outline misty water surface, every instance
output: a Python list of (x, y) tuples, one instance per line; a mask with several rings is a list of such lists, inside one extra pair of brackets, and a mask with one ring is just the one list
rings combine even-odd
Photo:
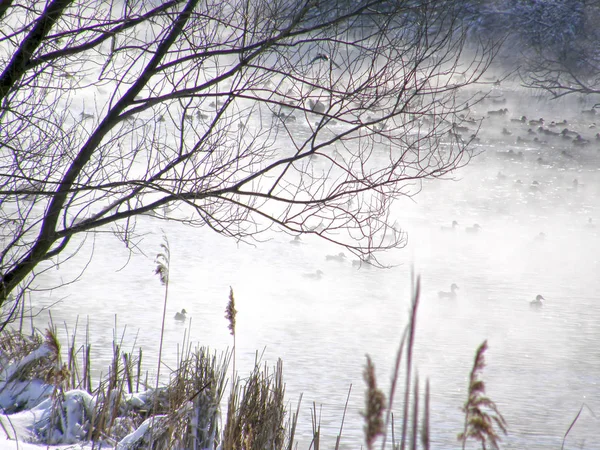
[[(239, 245), (207, 229), (195, 230), (145, 217), (140, 220), (137, 231), (144, 234), (139, 253), (133, 256), (108, 233), (88, 239), (79, 255), (38, 279), (44, 286), (73, 279), (94, 250), (92, 260), (79, 282), (33, 296), (33, 310), (52, 304), (52, 319), (65, 336), (63, 321), (71, 334), (78, 317), (81, 342), (85, 321), (89, 322), (96, 375), (106, 371), (112, 354), (113, 327), (126, 348), (143, 347), (146, 370), (155, 371), (164, 294), (153, 268), (163, 231), (172, 246), (171, 279), (165, 337), (166, 362), (172, 365), (185, 333), (199, 343), (221, 352), (233, 343), (223, 316), (230, 285), (234, 288), (237, 310), (237, 367), (243, 377), (251, 368), (257, 354), (271, 366), (282, 357), (289, 410), (294, 410), (300, 393), (304, 393), (299, 426), (299, 448), (308, 448), (310, 441), (310, 410), (314, 401), (321, 415), (322, 443), (333, 448), (349, 386), (352, 390), (342, 438), (342, 448), (358, 448), (362, 441), (363, 371), (366, 353), (373, 357), (379, 381), (386, 392), (400, 335), (407, 321), (411, 265), (421, 275), (423, 292), (419, 311), (415, 359), (420, 378), (431, 380), (432, 449), (456, 448), (456, 434), (463, 429), (461, 407), (466, 398), (467, 379), (476, 347), (487, 338), (489, 347), (484, 375), (488, 393), (508, 421), (509, 434), (503, 441), (503, 449), (559, 448), (563, 436), (583, 402), (599, 415), (600, 347), (600, 238), (598, 196), (600, 192), (600, 141), (595, 140), (594, 118), (579, 114), (591, 105), (578, 103), (575, 98), (558, 104), (501, 86), (491, 93), (494, 98), (472, 108), (471, 117), (480, 118), (492, 110), (508, 107), (508, 114), (484, 119), (478, 147), (481, 153), (449, 180), (425, 181), (418, 196), (395, 203), (392, 216), (408, 234), (407, 247), (381, 256), (382, 262), (395, 266), (385, 270), (353, 266), (350, 253), (345, 262), (325, 261), (342, 250), (315, 238), (303, 237), (300, 244), (292, 244), (293, 236), (275, 232), (257, 246)], [(567, 440), (567, 448), (592, 448), (600, 442), (600, 425), (586, 409)], [(545, 117), (545, 127), (565, 119), (569, 126), (591, 142), (580, 146), (567, 139), (540, 133), (535, 126), (510, 121), (525, 115), (530, 119)], [(457, 299), (438, 299), (438, 290), (448, 291), (452, 282), (459, 286)], [(531, 310), (528, 303), (541, 293), (547, 301), (541, 311)], [(170, 319), (183, 307), (192, 319), (185, 325)], [(325, 273), (320, 281), (302, 277), (317, 270)], [(35, 323), (42, 328), (47, 322), (47, 312), (42, 312)], [(482, 227), (477, 234), (466, 231), (476, 223)], [(454, 221), (459, 225), (453, 230), (442, 230)], [(396, 409), (398, 417), (401, 405), (398, 395)]]

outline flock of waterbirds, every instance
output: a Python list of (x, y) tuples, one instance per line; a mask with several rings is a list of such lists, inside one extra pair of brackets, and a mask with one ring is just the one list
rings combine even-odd
[[(470, 140), (476, 145), (493, 143), (482, 151), (492, 154), (497, 160), (519, 163), (526, 161), (534, 167), (551, 168), (567, 168), (579, 163), (583, 152), (600, 153), (600, 116), (600, 104), (574, 113), (573, 117), (548, 119), (541, 117), (530, 119), (524, 114), (513, 114), (506, 105), (510, 102), (498, 83), (494, 83), (494, 87), (489, 96), (466, 110), (465, 114), (461, 115), (461, 122), (452, 124), (450, 134), (451, 139), (458, 139), (464, 142)], [(546, 188), (543, 183), (535, 179), (531, 180), (527, 186), (520, 178), (512, 181), (515, 190), (535, 195), (543, 193)], [(463, 228), (455, 219), (449, 226), (440, 226), (442, 232), (458, 232), (462, 229), (466, 234), (479, 234), (484, 230), (478, 222)], [(457, 299), (459, 287), (456, 283), (452, 283), (449, 291), (438, 291), (439, 299)], [(576, 193), (584, 185), (575, 177), (562, 190), (564, 195)], [(532, 309), (540, 310), (544, 305), (545, 297), (539, 293), (529, 304)], [(324, 256), (326, 262), (346, 263), (347, 259), (344, 253)], [(319, 269), (314, 272), (302, 274), (305, 279), (321, 280), (326, 273)], [(511, 175), (498, 171), (496, 182), (510, 182)], [(369, 261), (353, 260), (352, 265), (358, 268), (370, 267)], [(546, 233), (541, 231), (533, 239), (537, 241), (546, 240)], [(586, 220), (585, 227), (592, 229), (596, 226), (591, 217)], [(297, 236), (290, 242), (293, 246), (302, 244), (301, 238)], [(594, 121), (598, 117), (598, 125)]]

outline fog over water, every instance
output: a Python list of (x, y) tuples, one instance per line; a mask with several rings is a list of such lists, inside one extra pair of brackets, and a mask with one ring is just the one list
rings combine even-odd
[[(600, 417), (600, 326), (600, 204), (600, 140), (596, 140), (595, 116), (580, 113), (594, 103), (582, 104), (575, 97), (555, 103), (506, 83), (491, 89), (491, 98), (471, 107), (470, 118), (484, 118), (476, 148), (481, 151), (467, 166), (454, 172), (452, 179), (424, 181), (421, 192), (393, 205), (393, 219), (409, 234), (407, 247), (380, 256), (389, 269), (353, 266), (350, 253), (343, 263), (325, 258), (342, 250), (315, 237), (302, 237), (298, 245), (289, 234), (274, 233), (255, 247), (229, 241), (206, 228), (198, 230), (144, 216), (136, 231), (146, 234), (139, 247), (145, 254), (130, 255), (110, 233), (89, 238), (77, 256), (37, 279), (40, 285), (51, 286), (74, 277), (94, 251), (91, 262), (77, 283), (33, 295), (33, 311), (52, 305), (52, 317), (65, 337), (64, 322), (71, 333), (78, 317), (80, 338), (88, 319), (96, 372), (105, 371), (112, 356), (113, 329), (117, 318), (116, 335), (125, 337), (123, 348), (143, 347), (146, 370), (154, 371), (158, 348), (164, 292), (154, 272), (154, 260), (164, 231), (171, 248), (171, 279), (165, 337), (166, 362), (172, 366), (185, 332), (195, 341), (220, 352), (232, 344), (224, 313), (230, 286), (234, 288), (237, 310), (237, 368), (243, 377), (252, 367), (257, 351), (270, 366), (282, 357), (289, 411), (295, 410), (299, 395), (303, 393), (299, 430), (299, 448), (309, 448), (312, 402), (316, 403), (321, 415), (322, 441), (328, 449), (335, 443), (349, 386), (353, 388), (344, 425), (342, 448), (358, 448), (362, 441), (363, 369), (367, 352), (374, 360), (378, 378), (386, 393), (399, 340), (408, 317), (411, 266), (422, 278), (422, 296), (418, 314), (415, 361), (421, 381), (431, 379), (432, 448), (456, 448), (456, 434), (462, 430), (463, 416), (460, 409), (466, 398), (467, 381), (476, 347), (487, 338), (489, 347), (484, 375), (488, 393), (508, 422), (509, 435), (503, 440), (503, 449), (557, 448), (583, 402)], [(569, 436), (566, 448), (587, 448), (600, 441), (600, 423), (585, 409)], [(181, 325), (170, 318), (184, 307), (192, 321)], [(456, 298), (439, 298), (438, 291), (449, 291), (452, 283), (459, 285)], [(529, 304), (539, 293), (546, 299), (543, 308), (534, 311)], [(46, 311), (35, 318), (40, 328), (48, 322)], [(543, 131), (528, 121), (544, 117)], [(320, 280), (302, 276), (322, 270)], [(462, 133), (467, 139), (477, 125), (461, 124), (472, 129)], [(560, 134), (565, 128), (576, 131), (565, 138)], [(506, 115), (487, 114), (507, 107)], [(400, 394), (395, 409), (401, 411)], [(515, 121), (525, 114), (526, 122)]]

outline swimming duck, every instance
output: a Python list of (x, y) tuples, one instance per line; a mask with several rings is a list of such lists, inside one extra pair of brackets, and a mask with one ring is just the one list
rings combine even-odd
[(459, 225), (457, 221), (455, 220), (454, 220), (451, 225), (450, 227), (443, 226), (439, 227), (444, 231), (454, 231), (458, 226)]
[(529, 120), (528, 124), (533, 127), (534, 126), (541, 126), (544, 124), (544, 120), (545, 119), (541, 118), (538, 120)]
[(488, 111), (487, 114), (491, 116), (503, 116), (507, 114), (508, 113), (508, 109), (506, 108), (502, 108), (504, 109)]
[(324, 274), (321, 270), (318, 270), (314, 273), (306, 273), (302, 275), (305, 278), (317, 280), (320, 280)]
[(577, 135), (575, 139), (573, 141), (573, 145), (578, 146), (587, 146), (589, 143), (589, 141), (581, 137), (581, 135)]
[(569, 128), (565, 128), (561, 131), (560, 135), (561, 134), (564, 136), (576, 137), (579, 136), (579, 135), (580, 134), (575, 131), (567, 129)]
[(539, 181), (533, 180), (529, 188), (530, 191), (535, 192), (539, 192), (541, 189), (540, 183), (538, 182)]
[(569, 191), (577, 191), (579, 188), (579, 182), (577, 178), (575, 178), (572, 183), (572, 186), (566, 189)]
[(520, 123), (525, 123), (527, 120), (526, 116), (522, 115), (519, 119), (512, 118), (514, 119), (510, 119), (511, 122)]
[(594, 225), (593, 220), (590, 216), (590, 218), (588, 218), (588, 222), (586, 223), (586, 227), (591, 229), (594, 228), (595, 228), (595, 223)]
[(535, 299), (530, 302), (530, 307), (533, 309), (540, 309), (543, 305), (543, 301), (544, 303), (545, 299), (542, 295), (537, 295)]
[(464, 230), (468, 233), (473, 234), (477, 234), (481, 230), (481, 226), (479, 224), (475, 223), (472, 227), (468, 227)]
[(182, 309), (181, 312), (176, 312), (174, 319), (178, 321), (185, 321), (186, 319), (187, 311), (184, 309)]
[(326, 108), (324, 103), (317, 101), (316, 102), (312, 99), (308, 99), (310, 109), (314, 112), (320, 114), (324, 113)]
[(556, 137), (561, 135), (561, 133), (557, 132), (551, 130), (540, 126), (538, 129), (539, 132), (543, 134)]
[(342, 252), (338, 253), (340, 254), (334, 255), (326, 255), (325, 259), (328, 261), (332, 261), (343, 262), (346, 258), (345, 254)]
[(293, 240), (289, 241), (290, 244), (295, 245), (301, 245), (302, 243), (301, 239), (299, 235), (296, 235)]
[(444, 291), (439, 291), (438, 293), (438, 297), (440, 298), (444, 298), (455, 299), (457, 296), (456, 291), (460, 288), (454, 283), (450, 286), (451, 291), (450, 292)]
[(352, 261), (352, 265), (353, 267), (362, 268), (364, 267), (369, 268), (373, 265), (371, 261), (372, 261), (370, 254), (365, 260), (354, 260)]
[(453, 123), (452, 126), (453, 130), (457, 133), (466, 133), (471, 131), (468, 127), (464, 126), (461, 126), (456, 123)]

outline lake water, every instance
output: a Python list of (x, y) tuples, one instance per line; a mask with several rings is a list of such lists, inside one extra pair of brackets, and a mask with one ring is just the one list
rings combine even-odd
[[(522, 91), (497, 91), (511, 109), (505, 117), (485, 119), (479, 148), (483, 152), (450, 179), (426, 181), (420, 194), (395, 203), (392, 216), (408, 234), (408, 246), (381, 256), (390, 269), (354, 268), (349, 254), (346, 262), (326, 261), (325, 256), (341, 250), (315, 237), (303, 237), (300, 245), (291, 244), (292, 236), (275, 232), (257, 246), (239, 245), (206, 229), (194, 229), (148, 217), (140, 218), (137, 231), (146, 235), (138, 246), (145, 254), (132, 255), (108, 233), (90, 237), (77, 257), (40, 276), (38, 284), (50, 286), (72, 278), (94, 252), (88, 268), (77, 283), (33, 295), (33, 310), (52, 305), (52, 317), (60, 329), (65, 322), (71, 333), (78, 316), (82, 340), (84, 323), (89, 320), (96, 374), (105, 371), (112, 354), (113, 329), (124, 338), (124, 348), (142, 346), (147, 370), (153, 371), (158, 350), (164, 292), (153, 270), (163, 231), (171, 248), (171, 278), (164, 346), (167, 362), (172, 365), (185, 332), (192, 340), (221, 352), (233, 343), (224, 316), (230, 285), (234, 289), (237, 311), (237, 367), (242, 376), (251, 369), (257, 350), (271, 366), (282, 357), (289, 410), (294, 412), (300, 393), (304, 393), (299, 424), (299, 448), (307, 449), (310, 442), (310, 410), (314, 401), (321, 412), (322, 441), (327, 448), (335, 446), (349, 385), (352, 389), (342, 437), (342, 448), (358, 448), (363, 441), (360, 411), (364, 408), (362, 372), (366, 354), (372, 355), (380, 385), (387, 391), (398, 342), (408, 317), (411, 266), (423, 277), (414, 362), (421, 380), (430, 379), (432, 449), (456, 449), (456, 434), (462, 430), (462, 406), (475, 350), (485, 338), (489, 343), (484, 374), (488, 393), (508, 422), (509, 434), (503, 440), (503, 449), (556, 449), (583, 402), (600, 417), (600, 206), (600, 141), (594, 141), (593, 120), (577, 114), (582, 105), (550, 102), (525, 96)], [(592, 143), (580, 148), (568, 140), (537, 135), (548, 144), (516, 143), (516, 136), (531, 140), (526, 125), (509, 121), (522, 115), (554, 121), (566, 119)], [(594, 448), (600, 444), (600, 423), (585, 409), (568, 438), (566, 448)], [(438, 299), (437, 291), (448, 290), (453, 282), (459, 286), (457, 299)], [(170, 318), (183, 307), (188, 311), (192, 323), (180, 324)], [(541, 293), (547, 301), (541, 311), (531, 310), (528, 303)], [(477, 117), (499, 107), (489, 102), (476, 107), (471, 114)], [(320, 281), (302, 277), (318, 269), (325, 273)], [(46, 311), (36, 318), (39, 328), (48, 322)], [(465, 231), (476, 222), (482, 227), (478, 234)], [(454, 231), (441, 230), (455, 220), (460, 224)], [(511, 159), (505, 152), (523, 152), (522, 158)], [(505, 126), (512, 135), (502, 134)]]

